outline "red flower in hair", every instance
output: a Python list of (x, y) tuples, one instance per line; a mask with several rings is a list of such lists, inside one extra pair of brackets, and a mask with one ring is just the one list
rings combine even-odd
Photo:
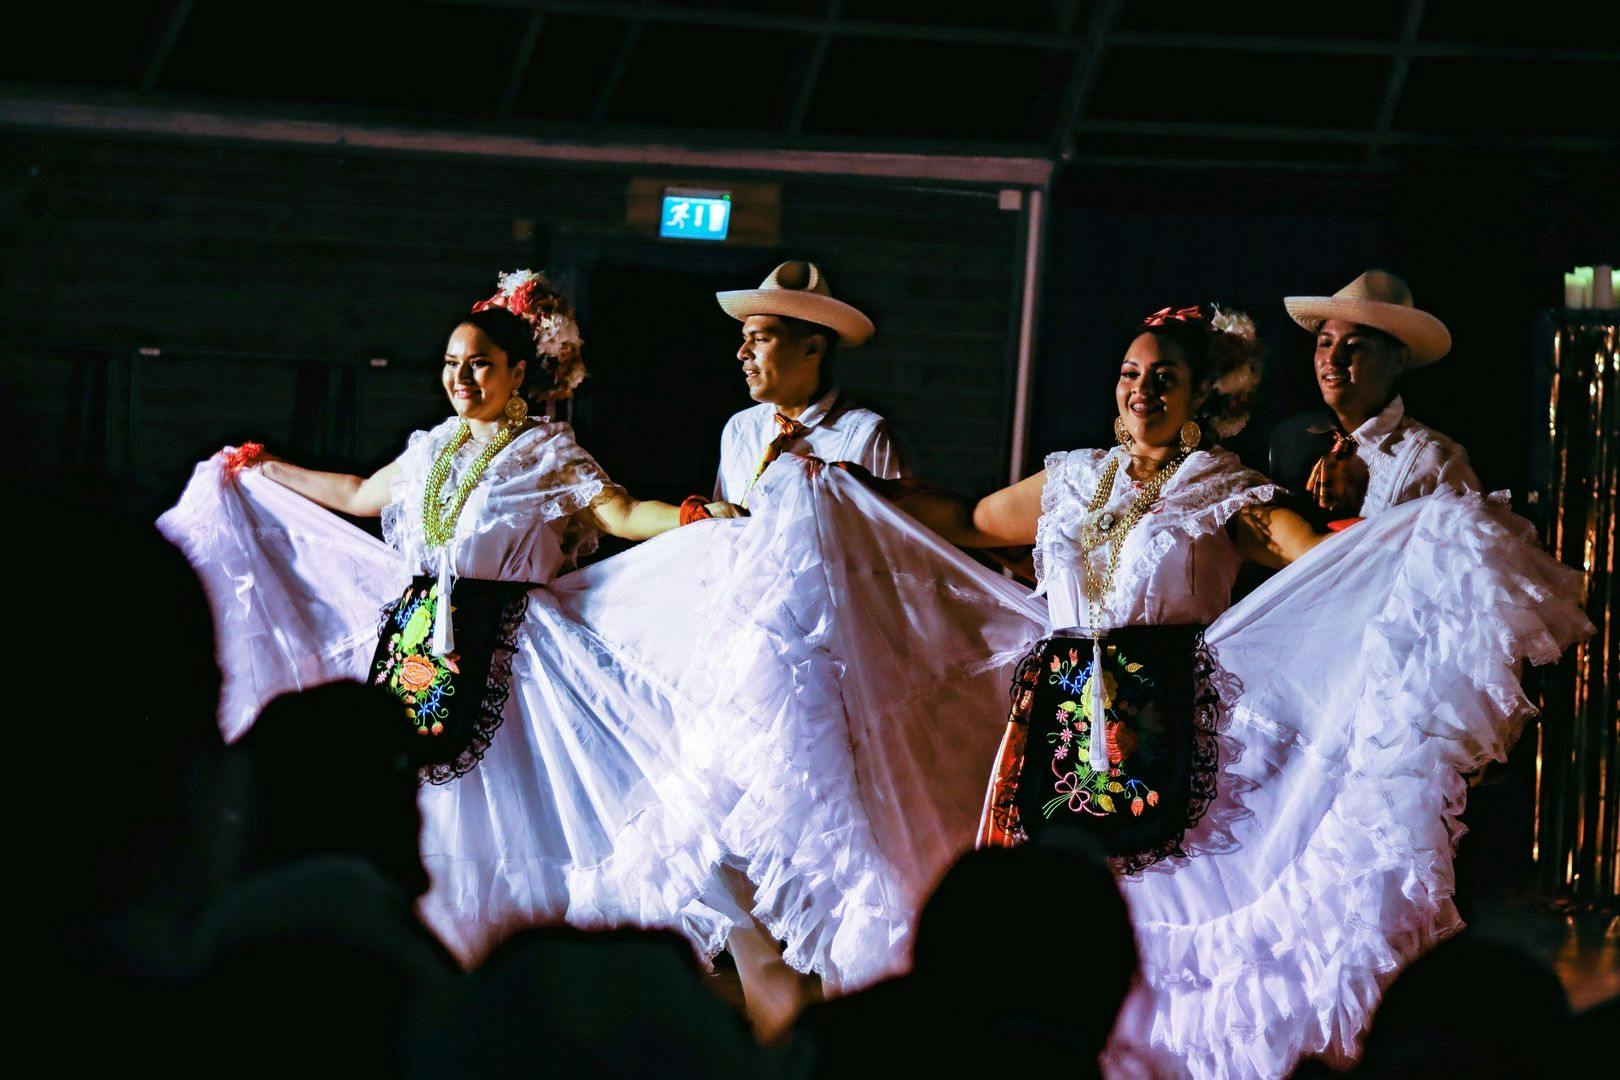
[(518, 286), (511, 295), (507, 302), (508, 309), (522, 316), (528, 316), (536, 313), (536, 295), (540, 290), (540, 284), (538, 279), (531, 279)]

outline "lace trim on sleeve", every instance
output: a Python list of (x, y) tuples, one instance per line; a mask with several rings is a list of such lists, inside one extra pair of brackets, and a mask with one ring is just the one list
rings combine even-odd
[(1085, 485), (1095, 483), (1099, 467), (1111, 451), (1104, 449), (1085, 449), (1051, 454), (1046, 460), (1047, 480), (1042, 492), (1042, 514), (1038, 524), (1034, 560), (1037, 577), (1037, 595), (1045, 592), (1045, 575), (1049, 565), (1079, 564), (1080, 550), (1076, 541), (1079, 525), (1085, 515), (1091, 493)]
[(1060, 488), (1063, 482), (1064, 465), (1070, 452), (1055, 452), (1047, 455), (1044, 462), (1046, 477), (1041, 496), (1041, 515), (1037, 523), (1037, 533), (1032, 555), (1037, 585), (1036, 594), (1044, 593), (1046, 568), (1044, 551), (1048, 544), (1048, 524), (1054, 517), (1061, 502)]
[(1196, 478), (1193, 482), (1173, 493), (1174, 502), (1189, 509), (1174, 522), (1185, 534), (1195, 540), (1222, 530), (1233, 516), (1249, 506), (1260, 505), (1276, 500), (1281, 489), (1259, 473), (1238, 464), (1235, 456), (1219, 450), (1209, 475)]

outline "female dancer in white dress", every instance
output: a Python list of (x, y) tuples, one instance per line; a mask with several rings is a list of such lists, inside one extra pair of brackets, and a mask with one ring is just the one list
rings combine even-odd
[[(578, 331), (563, 301), (538, 274), (502, 274), (500, 290), (457, 324), (446, 347), (442, 381), (453, 415), (432, 430), (414, 433), (401, 457), (369, 478), (315, 472), (248, 449), (201, 464), (179, 504), (159, 524), (201, 573), (215, 606), (225, 688), (220, 721), (229, 739), (241, 733), (275, 694), (337, 678), (370, 679), (396, 692), (408, 708), (424, 748), (422, 853), (433, 882), (421, 913), (464, 962), (473, 962), (503, 931), (524, 923), (563, 918), (584, 926), (630, 923), (677, 927), (712, 953), (726, 923), (693, 899), (713, 858), (711, 829), (681, 808), (707, 804), (700, 792), (672, 789), (670, 730), (675, 721), (665, 692), (646, 676), (618, 668), (602, 644), (542, 587), (594, 544), (597, 531), (643, 540), (692, 519), (734, 512), (727, 504), (677, 506), (631, 499), (574, 440), (569, 424), (529, 417), (520, 387), (544, 380), (543, 398), (567, 396), (583, 377)], [(315, 505), (357, 516), (382, 516), (385, 545)], [(379, 648), (378, 611), (390, 602)]]
[[(804, 522), (799, 533), (751, 528), (736, 588), (715, 609), (733, 625), (716, 631), (712, 680), (732, 726), (704, 736), (723, 749), (717, 769), (740, 792), (721, 831), (728, 854), (757, 885), (755, 914), (787, 942), (786, 960), (838, 990), (856, 989), (903, 967), (913, 914), (939, 872), (974, 840), (985, 776), (1006, 725), (992, 712), (1028, 643), (1065, 629), (1204, 624), (1202, 688), (1219, 702), (1177, 777), (1191, 790), (1156, 851), (1117, 845), (1144, 971), (1117, 1028), (1105, 1064), (1115, 1074), (1282, 1076), (1307, 1052), (1349, 1059), (1383, 985), (1401, 964), (1461, 925), (1451, 902), (1451, 858), (1468, 772), (1505, 754), (1530, 708), (1516, 681), (1520, 662), (1547, 663), (1586, 632), (1578, 575), (1552, 560), (1502, 502), (1474, 494), (1433, 495), (1327, 538), (1272, 502), (1273, 488), (1185, 423), (1232, 435), (1259, 374), (1249, 320), (1195, 307), (1156, 313), (1129, 346), (1116, 387), (1122, 448), (1052, 455), (1043, 472), (970, 508), (929, 494), (902, 503), (959, 544), (1033, 543), (1050, 612), (855, 486), (844, 473), (785, 458), (763, 477), (754, 513)], [(1040, 674), (1068, 680), (1070, 711), (1031, 749), (1060, 799), (1035, 799), (1036, 815), (1147, 820), (1170, 796), (1130, 770), (1129, 744), (1146, 736), (1131, 709), (1162, 710), (1163, 702), (1130, 699), (1128, 660), (1108, 650), (1101, 686), (1086, 678), (1091, 655), (1081, 648), (1041, 657)], [(1056, 965), (1083, 954), (1086, 928), (1070, 921), (1059, 897), (1008, 898), (1033, 923), (1049, 926)], [(983, 839), (1006, 843), (1036, 823), (1016, 817), (1015, 770), (996, 769)], [(1227, 611), (1241, 556), (1290, 567)], [(1088, 716), (1104, 715), (1108, 736), (1093, 759)], [(1218, 774), (1205, 754), (1218, 742)]]

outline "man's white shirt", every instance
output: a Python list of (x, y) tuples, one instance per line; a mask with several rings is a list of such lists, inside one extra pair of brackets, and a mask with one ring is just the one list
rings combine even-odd
[[(828, 462), (844, 460), (858, 463), (880, 478), (896, 478), (906, 474), (902, 456), (880, 415), (862, 407), (838, 404), (839, 391), (835, 388), (807, 408), (796, 420), (810, 430), (782, 452), (813, 455)], [(768, 446), (779, 435), (775, 405), (764, 402), (735, 414), (726, 424), (721, 437), (721, 459), (715, 492), (716, 500), (742, 502)]]
[(1360, 513), (1366, 517), (1439, 490), (1479, 491), (1480, 483), (1470, 464), (1463, 446), (1406, 415), (1403, 399), (1398, 394), (1385, 409), (1349, 433), (1356, 444), (1356, 454), (1368, 468), (1368, 486)]

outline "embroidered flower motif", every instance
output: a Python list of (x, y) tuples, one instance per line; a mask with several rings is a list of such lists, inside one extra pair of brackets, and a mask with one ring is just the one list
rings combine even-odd
[[(1042, 814), (1048, 819), (1061, 810), (1095, 816), (1129, 813), (1139, 818), (1159, 802), (1159, 795), (1141, 780), (1130, 775), (1125, 763), (1138, 749), (1143, 735), (1121, 717), (1142, 711), (1133, 702), (1154, 685), (1142, 667), (1111, 645), (1105, 651), (1102, 681), (1104, 712), (1098, 723), (1092, 723), (1092, 668), (1055, 659), (1049, 683), (1061, 686), (1067, 695), (1057, 705), (1055, 726), (1045, 736), (1052, 749), (1051, 767), (1055, 781), (1051, 797), (1042, 804)], [(1092, 737), (1104, 738), (1108, 765), (1100, 771), (1089, 766)], [(1078, 659), (1079, 650), (1067, 650)]]
[[(1090, 721), (1094, 692), (1094, 676), (1088, 673), (1078, 693), (1080, 713)], [(1105, 671), (1102, 673), (1103, 685), (1104, 710), (1114, 705), (1118, 685), (1117, 680), (1113, 673)]]
[(419, 693), (429, 687), (437, 680), (439, 673), (438, 667), (429, 659), (420, 655), (409, 655), (404, 657), (399, 667), (398, 678), (401, 685), (407, 690), (413, 693)]

